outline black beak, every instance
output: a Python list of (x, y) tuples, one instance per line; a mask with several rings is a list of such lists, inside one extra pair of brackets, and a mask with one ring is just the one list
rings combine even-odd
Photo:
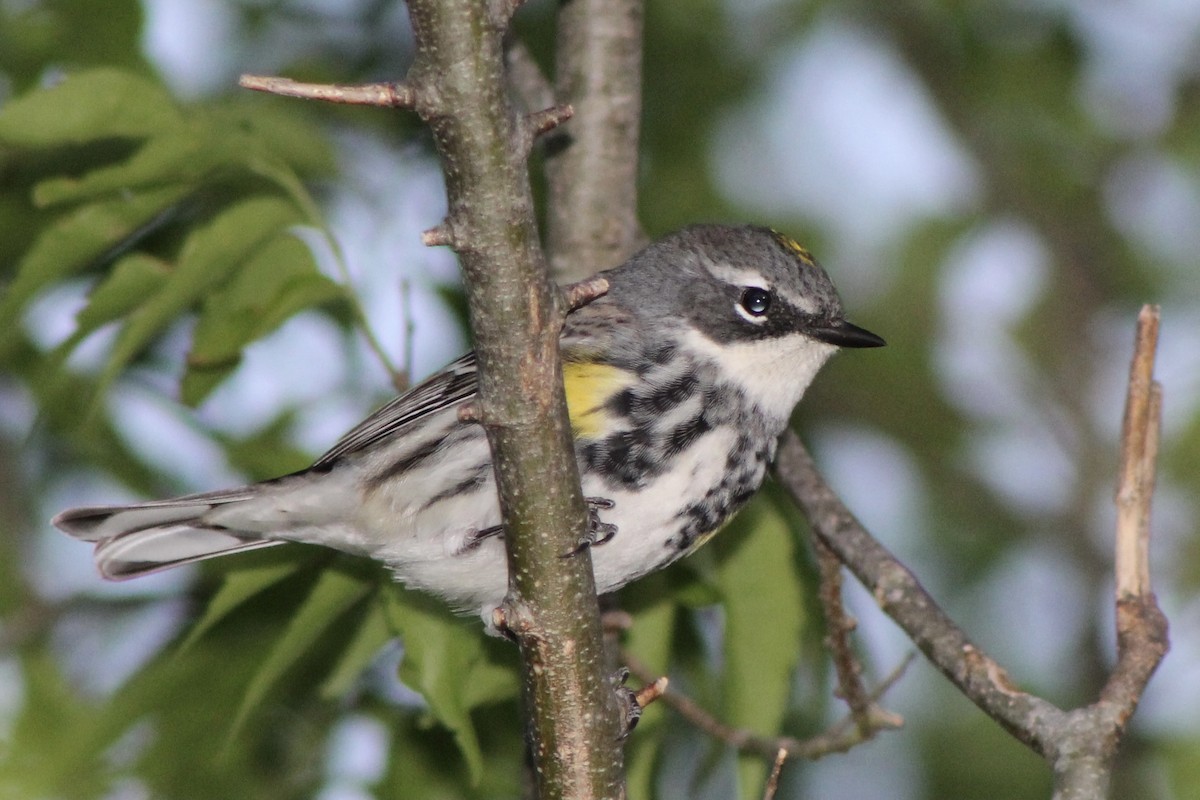
[(818, 325), (808, 329), (806, 333), (813, 338), (836, 346), (848, 348), (880, 347), (886, 344), (884, 339), (864, 329), (842, 320), (826, 325)]

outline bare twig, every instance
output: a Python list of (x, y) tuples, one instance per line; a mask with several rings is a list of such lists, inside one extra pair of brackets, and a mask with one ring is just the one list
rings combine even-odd
[(481, 424), (483, 421), (483, 416), (479, 406), (476, 402), (468, 401), (461, 404), (458, 408), (457, 416), (460, 422), (475, 424)]
[(837, 696), (841, 697), (847, 704), (860, 732), (864, 737), (870, 735), (870, 700), (861, 679), (862, 668), (853, 650), (849, 637), (858, 624), (847, 612), (842, 601), (841, 563), (836, 556), (817, 536), (811, 538), (816, 553), (820, 579), (819, 596), (827, 628), (826, 645), (830, 651), (838, 681)]
[(564, 299), (569, 311), (576, 311), (606, 294), (609, 289), (609, 283), (604, 277), (594, 276), (590, 278), (562, 287)]
[(653, 681), (645, 684), (642, 689), (638, 690), (635, 694), (635, 699), (638, 706), (644, 709), (652, 703), (662, 697), (666, 691), (669, 684), (669, 679), (665, 676), (661, 676)]
[(1158, 606), (1151, 585), (1149, 567), (1149, 523), (1161, 423), (1162, 387), (1152, 378), (1159, 323), (1158, 307), (1146, 305), (1139, 315), (1134, 354), (1132, 358), (1121, 444), (1121, 466), (1116, 497), (1118, 512), (1116, 539), (1116, 598), (1117, 662), (1102, 690), (1100, 700), (1094, 708), (1109, 715), (1113, 726), (1111, 748), (1113, 752), (1151, 677), (1169, 648), (1167, 619)]
[(422, 232), (422, 242), (426, 247), (449, 246), (453, 247), (456, 243), (453, 226), (450, 220), (446, 219), (437, 225)]
[(538, 138), (552, 131), (572, 118), (574, 111), (573, 107), (568, 104), (551, 106), (528, 114), (522, 118), (521, 133), (521, 148), (527, 155), (532, 149), (534, 144)]
[(324, 101), (333, 103), (393, 108), (414, 108), (417, 102), (417, 94), (413, 87), (403, 83), (389, 82), (362, 85), (316, 84), (298, 82), (288, 78), (269, 76), (247, 75), (240, 76), (239, 85), (244, 88), (289, 97)]
[(1159, 324), (1158, 307), (1144, 306), (1139, 315), (1134, 354), (1131, 364), (1121, 440), (1121, 466), (1116, 494), (1117, 519), (1116, 570), (1116, 592), (1118, 599), (1146, 595), (1150, 590), (1149, 553), (1149, 529), (1150, 503), (1154, 487), (1159, 423), (1158, 416), (1161, 410), (1161, 389), (1153, 380), (1153, 369)]
[[(696, 728), (742, 752), (759, 755), (767, 759), (775, 758), (782, 748), (791, 756), (814, 760), (833, 753), (844, 752), (874, 736), (881, 731), (899, 728), (904, 723), (901, 718), (873, 704), (898, 681), (911, 661), (910, 656), (871, 693), (869, 734), (863, 735), (852, 718), (848, 716), (817, 736), (802, 740), (791, 737), (766, 737), (745, 729), (734, 727), (720, 721), (689, 697), (667, 686), (661, 694), (662, 701)], [(627, 651), (621, 651), (621, 658), (633, 675), (643, 682), (655, 681), (655, 674)]]
[(784, 764), (788, 756), (788, 752), (785, 748), (780, 748), (776, 756), (770, 773), (764, 789), (763, 800), (773, 800), (777, 792), (780, 778)]
[(523, 117), (523, 142), (526, 152), (530, 151), (537, 139), (564, 124), (574, 116), (573, 105), (557, 103), (554, 88), (547, 79), (523, 42), (514, 38), (506, 43), (505, 58), (509, 83), (512, 87), (525, 113)]

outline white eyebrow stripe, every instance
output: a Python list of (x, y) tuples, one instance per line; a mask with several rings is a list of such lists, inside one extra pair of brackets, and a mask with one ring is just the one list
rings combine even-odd
[(772, 287), (770, 282), (760, 273), (751, 269), (736, 269), (722, 265), (711, 270), (714, 276), (734, 285), (759, 288), (770, 291)]
[(788, 292), (787, 293), (779, 292), (779, 297), (794, 308), (806, 314), (814, 314), (818, 310), (816, 302), (811, 298), (796, 293)]

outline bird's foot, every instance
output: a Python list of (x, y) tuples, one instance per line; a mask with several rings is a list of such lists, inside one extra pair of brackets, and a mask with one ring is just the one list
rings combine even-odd
[(563, 555), (564, 558), (577, 555), (584, 550), (590, 547), (602, 545), (614, 538), (618, 531), (617, 525), (603, 522), (600, 518), (599, 511), (613, 508), (614, 504), (612, 500), (596, 497), (584, 498), (588, 509), (588, 523), (587, 532), (578, 545)]
[(663, 676), (635, 691), (624, 685), (630, 673), (629, 668), (621, 668), (609, 678), (617, 694), (617, 700), (621, 717), (621, 732), (618, 739), (623, 740), (628, 737), (638, 723), (646, 706), (663, 696), (669, 683), (668, 678)]
[(612, 674), (609, 679), (617, 696), (617, 700), (620, 716), (620, 727), (619, 740), (624, 740), (630, 735), (639, 722), (643, 712), (643, 708), (638, 699), (638, 693), (625, 685), (630, 673), (629, 668), (623, 667)]

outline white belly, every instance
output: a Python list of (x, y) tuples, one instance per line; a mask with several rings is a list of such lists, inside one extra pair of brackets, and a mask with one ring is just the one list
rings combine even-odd
[[(404, 584), (439, 595), (460, 611), (480, 611), (486, 620), (508, 591), (507, 563), (502, 535), (478, 535), (500, 524), (500, 513), (492, 473), (474, 490), (431, 503), (489, 458), (483, 437), (454, 449), (452, 457), (363, 491), (351, 533), (341, 529), (334, 535), (304, 535), (291, 537), (357, 552), (385, 563)], [(685, 506), (725, 480), (729, 455), (740, 435), (733, 427), (725, 427), (710, 432), (678, 455), (672, 469), (639, 489), (613, 487), (596, 474), (583, 479), (584, 496), (611, 500), (614, 507), (600, 510), (600, 520), (617, 526), (615, 537), (591, 550), (598, 591), (609, 592), (678, 558), (686, 552), (679, 546)]]

